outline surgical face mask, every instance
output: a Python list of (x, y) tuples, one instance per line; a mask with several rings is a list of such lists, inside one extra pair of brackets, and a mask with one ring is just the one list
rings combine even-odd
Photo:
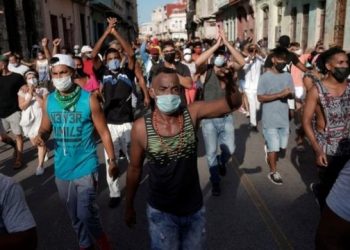
[(169, 94), (171, 95), (160, 95), (156, 96), (156, 103), (159, 110), (163, 113), (167, 114), (171, 114), (177, 111), (181, 103), (181, 99), (179, 95), (175, 95)]
[(108, 66), (109, 70), (114, 71), (120, 68), (120, 60), (116, 59), (113, 59), (108, 62)]
[(34, 87), (38, 85), (38, 79), (35, 77), (27, 80), (28, 85), (34, 86)]
[(184, 55), (184, 60), (187, 62), (191, 62), (192, 58), (192, 55), (188, 54)]
[(74, 53), (77, 54), (79, 54), (79, 49), (74, 49)]
[(335, 78), (338, 83), (343, 83), (348, 77), (350, 73), (350, 69), (347, 67), (335, 67), (333, 72), (332, 70), (332, 74), (334, 78)]
[(58, 91), (66, 91), (70, 89), (73, 84), (70, 74), (69, 76), (58, 78), (52, 78), (53, 84)]
[(175, 59), (175, 52), (171, 52), (173, 53), (165, 53), (164, 56), (164, 60), (168, 62), (169, 63), (174, 63)]
[(214, 65), (218, 67), (222, 67), (223, 66), (225, 62), (225, 58), (222, 56), (217, 56), (214, 61)]
[(279, 63), (275, 64), (275, 66), (276, 70), (280, 73), (283, 73), (285, 68), (287, 64), (285, 63)]

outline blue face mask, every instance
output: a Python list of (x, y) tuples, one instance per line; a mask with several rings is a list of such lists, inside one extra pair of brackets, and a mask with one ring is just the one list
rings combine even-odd
[(167, 114), (171, 114), (178, 110), (179, 107), (181, 103), (181, 99), (179, 95), (160, 95), (156, 97), (156, 103), (159, 110), (163, 113)]
[(110, 70), (114, 71), (120, 68), (120, 60), (116, 59), (112, 59), (114, 60), (110, 60), (107, 65), (109, 69)]
[(214, 65), (218, 67), (222, 67), (223, 66), (225, 62), (225, 58), (222, 56), (217, 56), (214, 61)]

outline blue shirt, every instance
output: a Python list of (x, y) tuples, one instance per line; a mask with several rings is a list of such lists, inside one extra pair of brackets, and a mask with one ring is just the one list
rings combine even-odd
[(55, 156), (54, 160), (56, 177), (63, 180), (71, 180), (78, 179), (84, 176), (88, 175), (97, 171), (98, 164), (98, 160), (95, 141), (93, 137), (94, 126), (91, 118), (90, 95), (91, 94), (81, 89), (81, 94), (79, 99), (75, 106), (74, 111), (63, 110), (52, 92), (48, 97), (47, 104), (47, 112), (52, 125), (55, 142)]

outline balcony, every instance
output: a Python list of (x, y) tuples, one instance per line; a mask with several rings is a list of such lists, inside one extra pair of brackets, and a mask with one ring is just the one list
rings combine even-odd
[(113, 0), (91, 0), (90, 2), (93, 7), (95, 7), (105, 10), (112, 10), (113, 8)]

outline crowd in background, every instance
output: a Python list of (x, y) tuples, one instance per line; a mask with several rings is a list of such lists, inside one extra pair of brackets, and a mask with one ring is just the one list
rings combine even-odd
[[(196, 129), (200, 128), (203, 135), (213, 196), (220, 196), (222, 191), (221, 180), (225, 175), (228, 162), (235, 150), (233, 111), (237, 110), (248, 118), (250, 132), (264, 136), (265, 161), (269, 169), (268, 180), (277, 185), (283, 185), (283, 180), (277, 168), (278, 159), (285, 154), (291, 130), (291, 122), (295, 122), (297, 151), (303, 152), (307, 143), (314, 149), (319, 181), (310, 187), (318, 201), (322, 214), (315, 241), (317, 249), (345, 249), (350, 247), (350, 161), (350, 112), (349, 55), (339, 47), (328, 47), (319, 41), (314, 48), (304, 49), (287, 36), (280, 36), (276, 48), (269, 50), (265, 39), (255, 42), (251, 39), (228, 41), (223, 30), (218, 30), (217, 39), (160, 40), (155, 36), (129, 43), (119, 33), (117, 19), (109, 18), (106, 30), (95, 45), (76, 45), (72, 48), (61, 47), (61, 38), (51, 41), (44, 37), (34, 59), (24, 59), (14, 51), (0, 55), (0, 140), (14, 148), (14, 169), (23, 168), (23, 138), (27, 137), (38, 150), (38, 162), (35, 175), (43, 175), (48, 152), (47, 141), (51, 137), (55, 142), (55, 168), (56, 184), (60, 197), (66, 204), (81, 249), (92, 249), (96, 243), (100, 249), (110, 249), (107, 237), (102, 228), (95, 203), (98, 161), (96, 152), (97, 138), (101, 139), (104, 149), (110, 208), (118, 206), (121, 200), (118, 173), (118, 158), (125, 157), (128, 164), (125, 222), (129, 225), (135, 224), (135, 211), (133, 205), (145, 158), (149, 166), (150, 182), (147, 212), (152, 249), (205, 249), (205, 237), (203, 233), (205, 222), (204, 209), (197, 171)], [(19, 249), (35, 249), (35, 223), (23, 199), (22, 190), (10, 179), (0, 174), (0, 204), (2, 216), (0, 220), (0, 249), (8, 249), (18, 243)], [(167, 240), (161, 240), (157, 230), (163, 230)], [(184, 218), (191, 222), (192, 231), (185, 227)], [(6, 200), (6, 192), (11, 192), (13, 201)], [(4, 238), (2, 230), (8, 237), (12, 234), (19, 238)], [(165, 223), (156, 223), (156, 218)], [(261, 122), (257, 117), (261, 111)]]

